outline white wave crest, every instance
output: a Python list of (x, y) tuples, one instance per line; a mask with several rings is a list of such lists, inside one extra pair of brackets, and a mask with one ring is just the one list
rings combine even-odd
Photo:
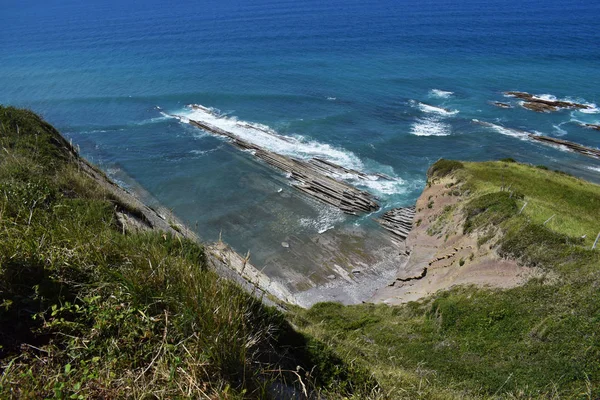
[(591, 108), (585, 109), (579, 109), (576, 111), (586, 114), (596, 114), (600, 113), (600, 108), (594, 103), (583, 103), (587, 106)]
[(600, 167), (592, 166), (587, 166), (588, 169), (593, 171), (598, 172), (600, 173)]
[(301, 218), (299, 222), (301, 226), (314, 230), (321, 234), (335, 227), (335, 224), (344, 221), (345, 217), (344, 213), (336, 208), (330, 207), (319, 207), (318, 210), (319, 216), (313, 219), (311, 218)]
[(451, 128), (449, 124), (445, 123), (433, 118), (429, 118), (423, 119), (419, 118), (412, 124), (411, 129), (411, 134), (418, 136), (447, 136), (451, 134)]
[(439, 89), (432, 89), (431, 91), (430, 89), (429, 95), (430, 97), (441, 98), (448, 98), (455, 94), (453, 93), (455, 92), (441, 90)]
[(344, 167), (359, 170), (363, 168), (363, 162), (352, 152), (323, 143), (306, 139), (299, 136), (295, 137), (280, 135), (269, 127), (261, 124), (240, 121), (233, 117), (223, 116), (216, 110), (198, 106), (188, 108), (185, 114), (178, 116), (182, 122), (188, 123), (190, 119), (209, 124), (234, 134), (241, 139), (273, 152), (280, 154), (303, 159), (308, 159), (316, 157), (324, 158)]
[(530, 140), (528, 132), (515, 129), (509, 128), (499, 125), (487, 122), (480, 121), (474, 118), (472, 121), (483, 126), (491, 129), (501, 134), (517, 138), (521, 140)]
[(369, 175), (366, 180), (362, 180), (357, 183), (358, 186), (363, 186), (368, 188), (379, 194), (388, 195), (396, 194), (404, 192), (406, 190), (405, 186), (405, 181), (399, 178), (385, 179), (381, 179), (380, 177), (376, 176)]
[(423, 112), (426, 113), (430, 113), (437, 114), (443, 116), (452, 116), (457, 114), (460, 112), (457, 110), (448, 110), (444, 108), (430, 105), (424, 103), (411, 101), (411, 105), (416, 106)]
[[(324, 159), (346, 168), (366, 174), (364, 163), (355, 154), (345, 149), (332, 146), (328, 144), (306, 139), (305, 137), (299, 135), (291, 136), (282, 135), (265, 125), (238, 120), (234, 117), (224, 116), (214, 109), (195, 105), (187, 108), (184, 114), (179, 114), (175, 116), (182, 122), (186, 124), (193, 120), (208, 124), (233, 134), (243, 140), (275, 153), (305, 160), (316, 158)], [(376, 174), (366, 176), (354, 173), (332, 174), (333, 178), (340, 179), (372, 191), (376, 194), (389, 195), (404, 191), (404, 181), (393, 173), (389, 176), (383, 177)]]

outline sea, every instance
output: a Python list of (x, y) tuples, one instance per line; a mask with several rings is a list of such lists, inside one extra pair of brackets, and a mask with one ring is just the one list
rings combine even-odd
[[(23, 1), (0, 0), (0, 104), (30, 108), (58, 128), (83, 154), (123, 186), (171, 210), (206, 241), (223, 239), (244, 255), (248, 250), (259, 267), (275, 253), (288, 250), (283, 245), (293, 237), (310, 237), (348, 225), (378, 230), (372, 219), (392, 208), (413, 205), (425, 186), (427, 167), (440, 158), (477, 161), (510, 158), (536, 165), (543, 165), (600, 183), (600, 161), (559, 148), (532, 142), (523, 131), (547, 135), (599, 148), (600, 132), (582, 127), (581, 123), (600, 124), (600, 2), (588, 0), (458, 0), (329, 0), (179, 1), (71, 0)], [(249, 135), (246, 139), (268, 149), (302, 159), (319, 157), (368, 174), (385, 174), (393, 179), (361, 182), (362, 188), (377, 196), (383, 208), (378, 213), (354, 217), (299, 194), (284, 175), (221, 139), (185, 123), (187, 118), (199, 116), (188, 105), (196, 103), (213, 110), (218, 125), (239, 127), (248, 122), (278, 135), (284, 141)], [(521, 108), (518, 100), (502, 94), (509, 90), (525, 91), (547, 98), (567, 99), (589, 105), (589, 109), (542, 114)], [(495, 101), (508, 103), (512, 108), (499, 108)]]

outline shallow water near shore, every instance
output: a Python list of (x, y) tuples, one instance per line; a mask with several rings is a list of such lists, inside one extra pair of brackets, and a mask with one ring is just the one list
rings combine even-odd
[[(494, 4), (471, 0), (457, 4), (442, 1), (414, 2), (381, 1), (375, 3), (331, 1), (223, 3), (209, 5), (184, 0), (173, 7), (157, 1), (145, 2), (143, 6), (118, 2), (46, 2), (42, 4), (5, 4), (0, 19), (0, 103), (32, 108), (82, 148), (80, 152), (126, 186), (135, 181), (155, 200), (170, 208), (209, 242), (221, 237), (241, 253), (250, 252), (253, 263), (273, 276), (282, 275), (283, 264), (305, 277), (316, 271), (326, 279), (335, 264), (332, 250), (314, 245), (315, 238), (346, 237), (344, 254), (355, 253), (344, 267), (352, 271), (361, 262), (387, 246), (372, 216), (351, 217), (302, 195), (291, 187), (285, 176), (220, 140), (169, 115), (189, 115), (188, 104), (196, 103), (217, 109), (225, 119), (262, 124), (295, 144), (281, 150), (298, 157), (317, 155), (369, 174), (383, 173), (394, 178), (394, 185), (364, 187), (379, 198), (383, 210), (413, 204), (423, 188), (428, 165), (440, 158), (483, 160), (509, 157), (534, 164), (542, 164), (600, 183), (600, 160), (531, 142), (518, 131), (537, 132), (599, 148), (599, 132), (581, 127), (580, 123), (599, 123), (600, 33), (596, 28), (600, 4), (585, 1), (559, 2), (508, 1)], [(540, 114), (521, 108), (517, 99), (505, 98), (504, 90), (521, 90), (590, 104), (590, 109)], [(498, 108), (492, 101), (508, 102), (513, 108)]]

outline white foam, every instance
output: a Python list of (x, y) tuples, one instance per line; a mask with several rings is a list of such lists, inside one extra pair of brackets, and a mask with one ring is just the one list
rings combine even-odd
[(429, 93), (430, 97), (443, 98), (448, 98), (455, 94), (453, 93), (455, 92), (441, 90), (439, 89), (431, 89)]
[(593, 171), (598, 172), (600, 173), (600, 167), (592, 166), (587, 166), (587, 168)]
[(449, 110), (439, 107), (419, 102), (411, 102), (412, 105), (417, 105), (417, 106), (422, 112), (427, 113), (432, 113), (437, 114), (443, 116), (452, 116), (457, 114), (460, 112), (457, 110)]
[[(308, 139), (300, 135), (290, 136), (281, 135), (266, 125), (238, 120), (234, 117), (228, 117), (220, 114), (217, 110), (196, 105), (193, 107), (189, 107), (183, 115), (174, 116), (187, 125), (191, 119), (211, 125), (231, 133), (243, 140), (276, 153), (306, 160), (314, 158), (321, 158), (350, 169), (365, 173), (364, 163), (352, 152), (323, 143)], [(332, 177), (353, 183), (357, 186), (369, 189), (376, 194), (389, 195), (403, 191), (404, 181), (392, 172), (388, 180), (376, 175), (369, 175), (365, 177), (354, 173), (338, 174), (331, 173)]]
[(533, 96), (533, 100), (534, 99), (549, 101), (556, 101), (559, 99), (555, 96), (550, 94), (544, 94), (540, 95), (537, 95)]
[(345, 217), (344, 213), (336, 208), (332, 207), (318, 207), (318, 217), (314, 219), (308, 218), (301, 218), (299, 221), (300, 225), (315, 231), (321, 234), (335, 227), (335, 224), (344, 221)]
[(423, 119), (419, 118), (412, 124), (411, 129), (411, 134), (418, 136), (447, 136), (451, 134), (451, 128), (449, 124), (445, 123), (433, 118), (427, 118)]
[(327, 97), (327, 100), (332, 101), (334, 101), (338, 99), (335, 97)]
[(344, 167), (360, 170), (364, 167), (361, 161), (354, 153), (324, 143), (308, 140), (300, 136), (285, 136), (277, 133), (267, 126), (261, 124), (239, 121), (234, 117), (223, 116), (217, 110), (197, 106), (188, 109), (186, 113), (177, 115), (183, 123), (189, 123), (189, 120), (194, 120), (208, 124), (234, 134), (241, 139), (273, 152), (284, 155), (305, 159), (317, 157), (324, 158)]
[(385, 195), (389, 195), (401, 193), (405, 191), (406, 189), (405, 181), (399, 178), (385, 179), (381, 178), (377, 176), (369, 175), (366, 180), (362, 180), (356, 183), (358, 186), (362, 186), (367, 187), (377, 193)]
[(582, 103), (585, 105), (591, 108), (586, 109), (577, 109), (578, 112), (586, 114), (596, 114), (600, 113), (600, 108), (594, 103)]
[(494, 124), (488, 122), (484, 122), (474, 119), (472, 121), (494, 130), (499, 133), (504, 135), (513, 137), (517, 138), (521, 140), (530, 140), (527, 132), (509, 128), (500, 125)]

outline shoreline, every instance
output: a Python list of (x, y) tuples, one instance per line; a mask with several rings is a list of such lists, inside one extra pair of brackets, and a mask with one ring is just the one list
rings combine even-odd
[[(130, 187), (124, 188), (106, 175), (102, 170), (80, 156), (82, 168), (100, 184), (122, 202), (140, 211), (149, 224), (130, 214), (125, 214), (120, 220), (125, 230), (155, 229), (163, 230), (174, 235), (189, 238), (205, 247), (210, 264), (220, 275), (235, 281), (251, 293), (255, 293), (270, 305), (286, 306), (280, 302), (307, 308), (318, 302), (333, 301), (345, 304), (358, 304), (369, 301), (378, 289), (387, 285), (396, 275), (398, 266), (406, 262), (403, 242), (376, 224), (371, 227), (339, 227), (304, 237), (290, 237), (286, 243), (288, 247), (266, 262), (271, 265), (278, 265), (280, 268), (268, 268), (278, 273), (265, 274), (266, 264), (260, 268), (253, 264), (250, 253), (244, 256), (237, 252), (223, 240), (213, 243), (203, 242), (200, 236), (175, 214), (163, 206), (134, 179), (122, 170), (118, 181)], [(306, 273), (302, 272), (307, 266), (319, 269)]]

